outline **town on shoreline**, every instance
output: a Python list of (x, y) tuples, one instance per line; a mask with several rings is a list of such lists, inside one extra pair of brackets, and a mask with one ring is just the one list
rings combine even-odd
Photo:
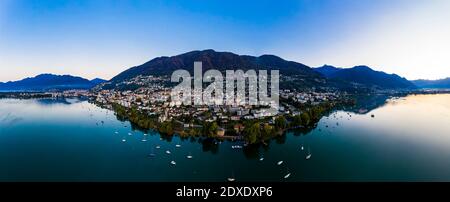
[[(236, 105), (220, 105), (178, 106), (171, 103), (170, 94), (172, 88), (161, 85), (151, 85), (146, 87), (141, 87), (134, 90), (71, 90), (59, 92), (6, 92), (0, 93), (0, 98), (30, 99), (49, 98), (83, 97), (98, 106), (109, 109), (114, 111), (119, 120), (127, 120), (137, 127), (144, 130), (153, 129), (165, 135), (178, 135), (182, 137), (202, 137), (235, 140), (243, 140), (247, 144), (266, 144), (270, 139), (282, 135), (285, 131), (293, 129), (304, 129), (313, 128), (322, 117), (333, 110), (344, 107), (350, 107), (356, 104), (355, 95), (337, 91), (331, 92), (301, 91), (280, 89), (280, 104), (277, 114), (267, 113), (266, 106)], [(449, 93), (449, 90), (416, 90), (407, 92), (401, 91), (377, 92), (392, 95)]]

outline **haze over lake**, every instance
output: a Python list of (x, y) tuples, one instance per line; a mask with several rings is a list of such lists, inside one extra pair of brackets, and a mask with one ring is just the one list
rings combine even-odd
[[(274, 140), (267, 147), (255, 146), (235, 150), (231, 147), (243, 143), (226, 141), (217, 143), (200, 139), (181, 139), (177, 136), (171, 137), (161, 137), (157, 132), (133, 130), (129, 122), (120, 122), (112, 111), (100, 108), (83, 100), (73, 99), (34, 99), (28, 100), (0, 99), (0, 181), (224, 181), (232, 175), (238, 181), (450, 181), (450, 94), (441, 94), (437, 95), (413, 95), (391, 101), (365, 114), (360, 114), (338, 110), (322, 118), (314, 130), (307, 132), (289, 132), (284, 136)], [(283, 179), (287, 173), (291, 173), (290, 179)], [(171, 165), (171, 161), (175, 161), (177, 165)]]

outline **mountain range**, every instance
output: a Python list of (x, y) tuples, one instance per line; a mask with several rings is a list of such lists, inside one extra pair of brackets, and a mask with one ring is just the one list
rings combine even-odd
[(105, 80), (99, 79), (88, 80), (83, 78), (69, 75), (41, 74), (35, 77), (27, 78), (17, 81), (12, 81), (4, 83), (0, 82), (0, 91), (42, 91), (57, 90), (80, 89), (90, 89), (95, 86), (101, 83), (105, 82)]
[(412, 83), (413, 83), (420, 88), (446, 88), (450, 89), (450, 77), (448, 78), (436, 80), (413, 80)]
[[(230, 52), (218, 52), (210, 49), (201, 51), (193, 51), (170, 57), (157, 57), (141, 65), (130, 68), (121, 73), (113, 78), (104, 88), (117, 88), (118, 83), (134, 78), (140, 75), (166, 75), (170, 76), (175, 70), (184, 69), (193, 74), (193, 65), (195, 61), (202, 61), (204, 71), (211, 69), (216, 69), (222, 72), (231, 69), (241, 69), (245, 71), (250, 69), (261, 70), (280, 70), (281, 79), (279, 87), (300, 88), (317, 88), (358, 89), (406, 89), (417, 88), (414, 84), (398, 75), (375, 71), (366, 66), (359, 66), (347, 69), (330, 66), (327, 65), (319, 68), (312, 68), (303, 64), (292, 61), (288, 61), (273, 55), (252, 56), (235, 54)], [(289, 76), (289, 79), (283, 81), (283, 76)]]
[(376, 71), (366, 66), (357, 66), (350, 68), (340, 68), (328, 65), (323, 66), (318, 68), (314, 68), (314, 70), (320, 73), (324, 76), (330, 79), (334, 79), (339, 80), (343, 82), (347, 82), (372, 88), (381, 89), (411, 89), (418, 88), (414, 84), (406, 79), (395, 74), (388, 74), (384, 72), (380, 71)]
[(155, 58), (141, 65), (132, 67), (126, 70), (114, 77), (109, 81), (99, 79), (89, 80), (79, 77), (64, 75), (42, 74), (34, 77), (12, 82), (0, 83), (0, 91), (41, 91), (75, 89), (90, 89), (97, 85), (99, 88), (108, 89), (116, 88), (122, 89), (121, 85), (129, 85), (127, 81), (138, 76), (170, 76), (175, 70), (184, 69), (189, 71), (193, 75), (193, 66), (195, 61), (202, 61), (204, 72), (211, 69), (216, 69), (222, 72), (226, 70), (235, 70), (240, 69), (246, 71), (251, 69), (258, 70), (280, 70), (280, 88), (308, 89), (315, 88), (330, 88), (348, 90), (353, 90), (357, 89), (362, 90), (408, 89), (423, 88), (450, 88), (450, 78), (435, 81), (423, 80), (408, 81), (408, 80), (395, 74), (388, 74), (384, 72), (374, 70), (366, 66), (357, 66), (350, 68), (342, 68), (326, 65), (316, 68), (312, 68), (301, 63), (286, 60), (274, 55), (266, 55), (258, 56), (240, 55), (229, 52), (218, 52), (210, 49), (201, 51), (193, 51), (178, 55), (169, 57), (165, 56)]
[[(325, 85), (327, 79), (304, 64), (283, 60), (282, 58), (272, 55), (263, 55), (258, 57), (245, 55), (239, 55), (229, 52), (219, 52), (209, 49), (210, 50), (194, 51), (170, 57), (157, 57), (139, 66), (136, 66), (126, 70), (113, 78), (105, 88), (113, 88), (116, 84), (140, 75), (146, 76), (151, 75), (158, 76), (163, 75), (170, 76), (175, 70), (182, 69), (188, 70), (193, 76), (194, 62), (201, 61), (203, 72), (212, 69), (218, 70), (224, 73), (227, 70), (235, 70), (240, 69), (245, 71), (250, 69), (259, 70), (279, 70), (280, 74), (297, 76), (297, 86), (306, 88), (316, 86), (316, 87)], [(288, 82), (280, 83), (280, 85), (284, 85)]]

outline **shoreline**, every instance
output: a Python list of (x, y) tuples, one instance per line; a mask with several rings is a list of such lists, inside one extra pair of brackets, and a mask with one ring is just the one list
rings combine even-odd
[[(186, 138), (192, 137), (196, 138), (203, 137), (221, 140), (228, 140), (232, 141), (241, 140), (248, 144), (264, 144), (265, 142), (286, 134), (287, 132), (299, 129), (304, 130), (314, 129), (318, 121), (330, 112), (335, 110), (344, 109), (350, 105), (341, 100), (333, 103), (322, 103), (318, 106), (310, 106), (302, 109), (303, 113), (297, 116), (289, 114), (285, 114), (248, 121), (249, 120), (241, 120), (232, 122), (225, 126), (215, 121), (213, 126), (204, 124), (207, 122), (199, 122), (197, 127), (192, 127), (192, 123), (189, 127), (183, 127), (187, 124), (179, 120), (176, 124), (177, 120), (171, 121), (158, 122), (158, 116), (153, 116), (145, 115), (143, 111), (124, 107), (117, 104), (110, 103), (106, 105), (93, 101), (93, 97), (79, 96), (66, 96), (56, 97), (52, 96), (48, 93), (43, 93), (39, 94), (33, 93), (29, 97), (29, 93), (0, 93), (0, 99), (6, 98), (17, 99), (37, 99), (85, 97), (90, 102), (99, 107), (108, 109), (114, 112), (115, 116), (122, 121), (128, 121), (140, 130), (154, 130), (158, 132), (162, 135), (176, 135)], [(379, 93), (367, 94), (372, 95), (380, 94), (390, 96), (398, 96), (440, 94), (450, 94), (450, 90), (444, 90), (439, 90), (416, 91), (408, 92)], [(234, 131), (230, 125), (240, 124), (245, 126), (243, 130)], [(306, 122), (300, 116), (307, 113), (309, 117)], [(218, 129), (224, 130), (223, 135), (218, 135)], [(13, 95), (13, 97), (5, 96), (6, 94)], [(209, 127), (213, 128), (209, 130), (203, 130)], [(359, 94), (349, 95), (352, 97)], [(278, 124), (275, 122), (279, 117)], [(22, 97), (15, 97), (20, 94)]]

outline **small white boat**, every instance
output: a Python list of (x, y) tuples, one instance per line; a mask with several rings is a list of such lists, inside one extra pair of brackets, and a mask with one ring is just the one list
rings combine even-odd
[(265, 160), (264, 159), (264, 157), (262, 157), (258, 160), (261, 161)]
[(182, 146), (178, 144), (174, 146), (178, 148)]
[(306, 155), (306, 160), (309, 160), (310, 159), (312, 155), (310, 151), (310, 148), (308, 148), (307, 157)]
[(147, 141), (147, 139), (143, 139), (140, 141), (145, 142)]
[(162, 148), (158, 145), (154, 148), (158, 149)]
[(289, 173), (283, 177), (285, 178), (283, 179), (286, 179), (290, 177), (291, 173)]
[(280, 161), (276, 164), (279, 165), (283, 164), (283, 161)]
[(304, 147), (302, 145), (301, 148), (302, 152), (304, 149)]
[(128, 133), (129, 136), (133, 135), (131, 134), (133, 133)]
[(147, 136), (149, 134), (144, 134), (144, 136)]
[(119, 134), (120, 133), (116, 131), (115, 134)]
[(235, 180), (234, 170), (231, 175), (231, 177), (227, 178), (227, 181), (230, 182), (234, 182)]
[(242, 146), (238, 145), (233, 145), (232, 148), (235, 149), (242, 149)]
[(170, 165), (176, 165), (176, 162), (174, 161), (169, 162), (172, 164)]
[(126, 142), (126, 139), (122, 139), (122, 142)]
[(194, 157), (191, 155), (189, 155), (185, 157), (188, 159), (192, 159)]
[(167, 149), (166, 154), (170, 154), (172, 153), (168, 150)]

